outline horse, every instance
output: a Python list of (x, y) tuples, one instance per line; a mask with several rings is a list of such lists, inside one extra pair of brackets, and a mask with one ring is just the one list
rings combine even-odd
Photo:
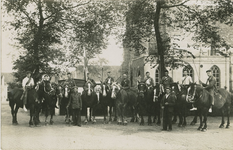
[(54, 124), (53, 117), (55, 114), (56, 98), (55, 91), (52, 87), (49, 81), (41, 81), (43, 82), (39, 82), (36, 88), (37, 88), (38, 92), (39, 99), (42, 101), (42, 107), (44, 107), (45, 113), (45, 125), (48, 125), (47, 118), (50, 113), (50, 125)]
[(188, 95), (187, 90), (188, 86), (186, 85), (178, 85), (180, 84), (175, 82), (171, 84), (172, 90), (176, 95), (177, 99), (174, 107), (174, 117), (172, 122), (176, 124), (177, 118), (178, 115), (179, 119), (178, 127), (183, 127), (181, 126), (185, 127), (187, 125), (186, 118), (187, 114), (186, 116), (187, 106), (191, 103), (188, 103), (188, 98), (190, 98), (190, 95)]
[[(200, 85), (195, 83), (191, 83), (189, 87), (187, 92), (191, 95), (192, 98), (191, 98), (190, 102), (194, 102), (197, 107), (197, 112), (199, 116), (200, 120), (200, 125), (198, 128), (198, 130), (205, 131), (207, 131), (207, 119), (208, 109), (210, 108), (211, 104), (210, 100), (211, 100), (212, 97), (209, 92)], [(230, 115), (230, 108), (232, 101), (233, 97), (232, 97), (231, 93), (226, 90), (222, 88), (219, 88), (216, 93), (216, 90), (214, 96), (215, 99), (213, 107), (213, 109), (221, 109), (222, 116), (222, 120), (220, 125), (219, 128), (223, 128), (225, 123), (224, 119), (224, 115), (225, 109), (227, 112), (227, 123), (226, 128), (229, 128), (230, 124), (230, 119), (229, 121)], [(204, 119), (202, 121), (202, 117), (203, 115)]]
[(69, 102), (69, 98), (70, 94), (72, 91), (70, 87), (69, 88), (69, 84), (68, 86), (67, 84), (63, 86), (59, 85), (56, 91), (57, 91), (57, 95), (58, 103), (60, 103), (60, 107), (65, 108), (65, 123), (67, 124), (71, 124), (72, 122), (71, 118), (72, 114), (71, 104), (68, 108), (67, 106)]
[[(30, 109), (30, 115), (29, 126), (35, 125), (36, 127), (39, 123), (39, 114), (40, 102), (38, 99), (38, 94), (34, 87), (30, 87), (30, 89), (28, 89), (27, 102), (27, 103), (26, 107)], [(21, 97), (23, 93), (23, 89), (21, 88), (15, 87), (15, 88), (8, 92), (9, 105), (11, 108), (12, 120), (12, 124), (14, 125), (18, 125), (17, 117), (17, 113), (19, 108), (23, 108), (23, 100), (21, 100)]]
[[(114, 120), (116, 120), (115, 100), (111, 98), (111, 90), (112, 92), (111, 86), (107, 85), (106, 83), (102, 83), (101, 86), (101, 95), (100, 102), (102, 106), (104, 114), (104, 123), (110, 123)], [(112, 119), (112, 113), (114, 113), (114, 119)]]
[(138, 103), (138, 109), (139, 115), (141, 118), (140, 125), (144, 125), (143, 111), (144, 113), (146, 108), (146, 110), (148, 115), (148, 125), (152, 125), (152, 121), (151, 116), (155, 115), (154, 116), (153, 120), (154, 124), (156, 119), (158, 116), (157, 124), (159, 125), (161, 124), (160, 111), (160, 97), (159, 86), (156, 86), (152, 88), (148, 88), (144, 82), (139, 82), (138, 87), (138, 95), (137, 99)]
[[(84, 122), (86, 124), (89, 122), (87, 121), (92, 121), (92, 123), (95, 123), (96, 122), (95, 118), (91, 117), (96, 115), (95, 114), (96, 107), (98, 103), (98, 99), (97, 95), (94, 90), (94, 88), (91, 81), (87, 81), (84, 86), (84, 91), (83, 91), (81, 96), (82, 100), (83, 107), (85, 111), (86, 115), (84, 116), (86, 116)], [(86, 112), (88, 111), (88, 107), (90, 108), (90, 112)]]
[(137, 94), (136, 90), (131, 88), (129, 89), (121, 89), (121, 86), (117, 83), (113, 83), (112, 86), (111, 98), (114, 99), (115, 99), (116, 103), (117, 119), (117, 124), (120, 124), (127, 125), (128, 122), (127, 121), (125, 114), (127, 106), (131, 108), (132, 114), (133, 114), (132, 117), (131, 121), (134, 121), (135, 119), (136, 113), (135, 111), (137, 103)]

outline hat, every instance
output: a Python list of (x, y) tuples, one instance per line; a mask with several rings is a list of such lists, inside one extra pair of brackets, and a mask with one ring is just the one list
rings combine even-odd
[(106, 72), (109, 73), (111, 73), (111, 71)]
[(31, 71), (26, 71), (26, 74), (30, 74), (29, 73), (31, 74)]
[(210, 69), (205, 72), (208, 73), (206, 72), (211, 72), (211, 71)]
[(70, 74), (71, 75), (70, 71), (69, 73), (68, 71), (67, 75)]
[(166, 72), (168, 72), (168, 70), (163, 71)]

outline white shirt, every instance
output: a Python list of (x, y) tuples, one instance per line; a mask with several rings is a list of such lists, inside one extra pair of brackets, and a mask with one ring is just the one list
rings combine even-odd
[(186, 85), (191, 84), (189, 83), (193, 83), (191, 76), (190, 76), (186, 75), (188, 76), (182, 77), (182, 81), (181, 84)]
[[(27, 77), (25, 77), (22, 82), (22, 86), (25, 87), (27, 82), (28, 82), (29, 78)], [(27, 85), (28, 86), (34, 86), (34, 81), (32, 77), (30, 81)]]

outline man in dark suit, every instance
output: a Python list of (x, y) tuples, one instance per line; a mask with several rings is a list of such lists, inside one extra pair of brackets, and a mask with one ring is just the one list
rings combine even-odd
[(206, 72), (208, 76), (208, 80), (207, 78), (206, 84), (205, 84), (200, 81), (201, 85), (202, 84), (204, 88), (205, 89), (210, 93), (211, 97), (211, 105), (209, 111), (210, 112), (212, 112), (212, 107), (214, 104), (214, 92), (216, 88), (216, 78), (212, 75), (212, 71), (211, 70), (207, 70)]
[(164, 88), (171, 85), (172, 82), (173, 84), (173, 80), (168, 74), (168, 70), (165, 70), (164, 74), (165, 72), (165, 76), (163, 76), (160, 83), (160, 88), (161, 86), (163, 91), (164, 89)]
[(168, 131), (171, 131), (172, 129), (172, 119), (173, 111), (175, 103), (176, 98), (175, 94), (173, 94), (172, 95), (170, 86), (166, 86), (165, 90), (165, 94), (162, 99), (161, 102), (161, 107), (163, 110), (163, 129), (161, 130), (167, 131), (167, 127), (169, 128)]
[(123, 75), (123, 80), (121, 81), (121, 85), (124, 90), (126, 90), (130, 88), (130, 82), (128, 78), (127, 79), (127, 75), (125, 72)]

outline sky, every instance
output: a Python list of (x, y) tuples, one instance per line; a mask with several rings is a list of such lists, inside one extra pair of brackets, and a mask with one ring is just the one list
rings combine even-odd
[[(4, 31), (6, 32), (2, 32), (1, 39), (1, 47), (2, 45), (1, 54), (1, 72), (13, 72), (12, 68), (13, 66), (13, 60), (18, 59), (16, 58), (20, 55), (19, 54), (16, 48), (15, 48), (10, 44), (14, 44), (13, 43), (11, 39), (11, 35), (13, 34), (13, 31)], [(109, 36), (109, 44), (107, 48), (102, 51), (102, 54), (99, 55), (100, 58), (105, 58), (108, 62), (109, 63), (105, 65), (117, 66), (121, 65), (121, 64), (123, 61), (123, 49), (121, 45), (120, 44), (116, 44), (116, 41), (112, 35), (110, 38)]]

